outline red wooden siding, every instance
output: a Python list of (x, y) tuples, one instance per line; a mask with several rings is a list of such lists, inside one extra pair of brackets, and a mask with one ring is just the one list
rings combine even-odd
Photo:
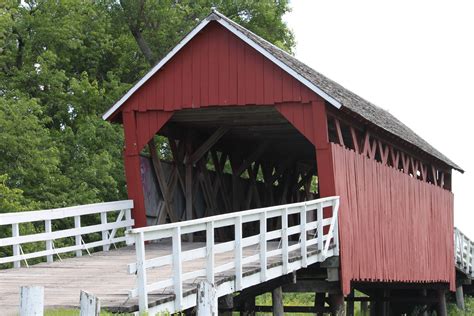
[(312, 100), (318, 100), (321, 104), (325, 103), (321, 98), (247, 44), (218, 24), (211, 22), (129, 98), (120, 109), (122, 115), (125, 133), (125, 165), (129, 197), (135, 201), (134, 214), (137, 227), (146, 226), (146, 220), (140, 176), (139, 153), (153, 136), (163, 127), (174, 111), (183, 109), (216, 106), (275, 105), (289, 102), (295, 106), (297, 124), (304, 122), (303, 134), (314, 140), (314, 131), (310, 125), (309, 118), (298, 112), (302, 107), (298, 102), (306, 102), (306, 109)]
[(343, 294), (347, 295), (350, 291), (350, 281), (449, 282), (452, 291), (455, 286), (455, 274), (453, 262), (453, 193), (436, 186), (419, 181), (393, 168), (389, 167), (335, 144), (331, 144), (333, 155), (336, 193), (341, 196), (341, 206), (339, 218)]
[(122, 111), (136, 111), (143, 112), (151, 110), (164, 111), (172, 111), (190, 108), (197, 108), (211, 106), (260, 105), (271, 105), (284, 102), (309, 102), (320, 98), (318, 96), (254, 49), (217, 23), (211, 23), (198, 34), (138, 90), (132, 96), (122, 107)]

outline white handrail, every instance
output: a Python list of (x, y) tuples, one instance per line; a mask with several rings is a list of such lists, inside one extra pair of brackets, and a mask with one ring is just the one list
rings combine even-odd
[[(330, 197), (316, 200), (231, 213), (193, 220), (133, 229), (126, 233), (135, 239), (137, 252), (136, 262), (128, 265), (128, 273), (137, 275), (137, 287), (129, 291), (129, 297), (138, 297), (140, 313), (148, 311), (148, 293), (163, 290), (172, 286), (175, 295), (174, 313), (190, 306), (183, 306), (183, 286), (186, 281), (193, 281), (197, 278), (206, 278), (209, 283), (214, 284), (216, 273), (231, 273), (235, 277), (234, 290), (240, 290), (249, 286), (243, 273), (244, 265), (258, 263), (260, 267), (260, 281), (264, 282), (277, 276), (268, 274), (268, 260), (277, 258), (281, 264), (281, 275), (290, 273), (296, 269), (318, 262), (324, 261), (329, 255), (339, 255), (337, 215), (339, 204), (339, 197)], [(157, 243), (172, 238), (172, 254), (151, 258), (145, 256), (145, 242), (150, 241)], [(192, 250), (182, 251), (181, 235), (205, 231), (206, 241), (205, 246)], [(220, 227), (234, 227), (234, 240), (229, 242), (214, 243), (214, 230)], [(165, 280), (160, 275), (160, 281), (153, 281), (147, 275), (147, 270), (167, 265), (171, 267), (172, 274)], [(206, 265), (204, 269), (200, 267), (183, 274), (183, 262), (204, 258)], [(249, 236), (243, 236), (243, 223), (257, 222), (260, 234)], [(232, 260), (215, 267), (215, 255), (224, 252), (233, 254)], [(267, 220), (272, 218), (279, 219), (282, 224), (281, 229), (268, 231)], [(257, 250), (250, 256), (244, 257), (243, 247), (258, 246)], [(278, 249), (267, 247), (269, 240), (281, 240)], [(299, 214), (299, 223), (290, 223), (288, 216)], [(332, 208), (332, 217), (323, 218), (324, 208)], [(287, 237), (297, 234), (299, 241), (290, 245)]]
[(458, 228), (454, 228), (454, 237), (455, 261), (456, 267), (464, 273), (474, 279), (474, 242), (467, 238)]
[[(0, 247), (13, 247), (13, 255), (0, 258), (0, 264), (11, 263), (16, 268), (21, 267), (21, 261), (28, 265), (27, 260), (33, 258), (46, 257), (47, 262), (53, 262), (53, 256), (68, 252), (75, 252), (76, 256), (82, 256), (82, 250), (89, 251), (90, 248), (101, 246), (104, 251), (109, 250), (110, 245), (121, 242), (125, 242), (129, 244), (134, 240), (128, 239), (124, 236), (118, 237), (116, 235), (119, 229), (130, 230), (134, 224), (134, 220), (131, 217), (131, 210), (133, 207), (133, 200), (126, 200), (122, 201), (110, 202), (92, 204), (56, 209), (25, 212), (19, 212), (0, 214), (0, 226), (4, 226), (11, 225), (12, 229), (11, 237), (0, 238)], [(26, 235), (20, 235), (20, 224), (29, 223), (44, 222), (44, 230)], [(70, 227), (64, 227), (60, 230), (53, 231), (52, 221), (74, 217), (74, 224)], [(23, 253), (22, 245), (35, 242), (45, 242), (45, 250), (39, 250), (29, 253)], [(81, 216), (97, 214), (97, 223), (87, 226), (81, 226)], [(67, 238), (68, 237), (74, 238), (74, 245), (59, 247), (55, 247), (54, 241), (58, 239)], [(84, 243), (83, 235), (84, 235), (101, 232), (102, 240), (86, 243)], [(118, 213), (114, 222), (107, 222), (107, 215), (110, 213)], [(67, 226), (68, 220), (62, 223)]]

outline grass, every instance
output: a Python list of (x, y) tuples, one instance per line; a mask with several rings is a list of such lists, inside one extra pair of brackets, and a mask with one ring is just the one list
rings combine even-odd
[[(310, 293), (283, 293), (284, 306), (314, 306), (314, 294)], [(466, 310), (462, 311), (458, 310), (455, 304), (448, 304), (448, 316), (474, 316), (474, 297), (465, 297), (465, 304)], [(79, 316), (79, 309), (50, 309), (45, 311), (45, 316)], [(271, 306), (272, 304), (271, 293), (267, 293), (256, 298), (256, 304), (259, 305)], [(130, 316), (131, 314), (124, 313), (116, 314), (104, 311), (99, 314), (102, 316)], [(360, 316), (360, 309), (359, 304), (355, 303), (355, 316)], [(287, 315), (296, 316), (306, 316), (309, 314), (299, 313), (287, 313)], [(271, 313), (255, 313), (260, 316), (267, 315), (271, 315)], [(234, 315), (239, 315), (238, 313), (234, 313)]]

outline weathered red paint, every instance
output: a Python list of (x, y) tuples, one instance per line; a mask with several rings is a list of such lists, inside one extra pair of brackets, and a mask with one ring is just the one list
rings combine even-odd
[(423, 182), (401, 172), (335, 144), (331, 144), (333, 156), (336, 192), (341, 198), (339, 221), (343, 294), (350, 293), (350, 281), (449, 282), (453, 291), (455, 284), (455, 272), (453, 262), (453, 193), (436, 186)]

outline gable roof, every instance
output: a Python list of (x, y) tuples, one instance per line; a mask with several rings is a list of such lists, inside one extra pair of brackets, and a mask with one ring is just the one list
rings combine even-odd
[(338, 109), (345, 108), (356, 114), (380, 128), (392, 134), (417, 147), (428, 154), (440, 160), (460, 172), (465, 172), (460, 167), (432, 146), (399, 120), (387, 111), (367, 101), (311, 68), (283, 50), (231, 20), (222, 14), (214, 10), (207, 18), (202, 21), (189, 33), (156, 65), (116, 103), (103, 115), (103, 119), (107, 119), (113, 115), (127, 99), (161, 68), (183, 47), (211, 21), (216, 21), (285, 71), (290, 75)]

